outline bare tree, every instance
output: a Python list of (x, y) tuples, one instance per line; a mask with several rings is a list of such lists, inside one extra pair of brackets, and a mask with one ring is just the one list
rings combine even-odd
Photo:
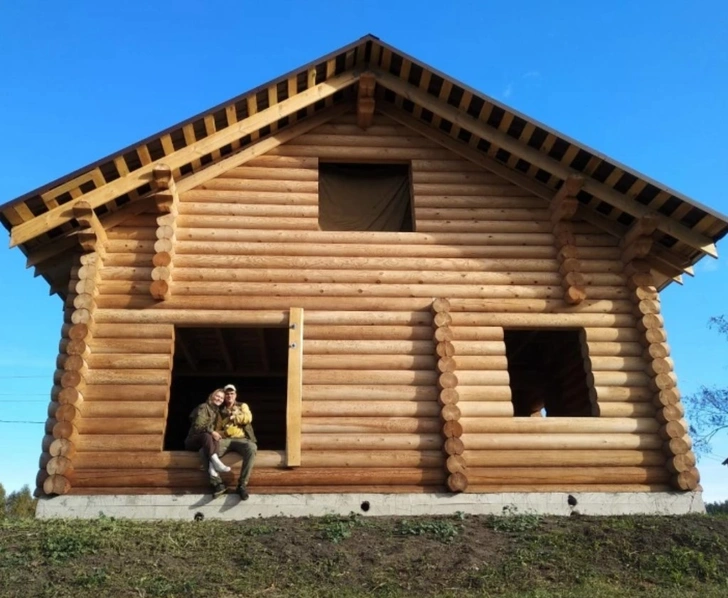
[[(728, 387), (723, 388), (702, 386), (696, 393), (685, 398), (691, 408), (690, 421), (691, 419), (690, 432), (693, 438), (696, 451), (708, 454), (712, 452), (712, 442), (716, 436), (728, 432)], [(710, 318), (709, 327), (728, 337), (728, 320), (725, 315)], [(728, 458), (722, 464), (728, 466)]]

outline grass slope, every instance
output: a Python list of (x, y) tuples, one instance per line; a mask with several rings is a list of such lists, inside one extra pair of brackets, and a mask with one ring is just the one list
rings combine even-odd
[(94, 597), (112, 595), (121, 597), (182, 596), (327, 596), (344, 598), (358, 596), (469, 596), (589, 598), (636, 596), (723, 598), (728, 595), (728, 519), (727, 515), (670, 517), (561, 518), (519, 514), (501, 517), (364, 518), (354, 515), (346, 517), (256, 519), (239, 522), (133, 522), (104, 518), (92, 521), (53, 521), (19, 520), (0, 521), (0, 596)]

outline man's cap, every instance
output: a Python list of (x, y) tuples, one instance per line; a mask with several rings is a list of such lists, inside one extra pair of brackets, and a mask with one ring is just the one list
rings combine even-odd
[(224, 386), (224, 391), (232, 391), (236, 392), (236, 388), (234, 385), (230, 384)]

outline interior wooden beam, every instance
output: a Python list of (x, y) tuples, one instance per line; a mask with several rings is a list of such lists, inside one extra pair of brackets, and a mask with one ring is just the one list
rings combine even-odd
[(224, 361), (228, 370), (232, 371), (234, 368), (230, 352), (228, 348), (227, 343), (221, 328), (215, 328), (215, 333), (217, 338), (220, 345), (221, 353)]
[(265, 329), (261, 327), (257, 328), (257, 332), (259, 340), (259, 347), (261, 358), (263, 371), (266, 372), (270, 370), (270, 362), (268, 356), (268, 349), (265, 337)]
[(360, 76), (358, 88), (357, 107), (357, 123), (360, 128), (365, 130), (372, 124), (375, 107), (375, 99), (374, 94), (376, 83), (374, 73), (366, 72)]
[(86, 201), (93, 209), (150, 182), (154, 167), (163, 162), (175, 170), (198, 158), (256, 131), (272, 123), (356, 83), (359, 77), (359, 72), (355, 70), (344, 73), (310, 88), (298, 94), (245, 119), (160, 159), (133, 171), (129, 174), (55, 208), (29, 221), (15, 226), (11, 232), (11, 247), (28, 241), (73, 219), (73, 207), (80, 201)]
[(197, 374), (198, 370), (198, 364), (196, 359), (192, 353), (189, 347), (183, 338), (179, 335), (175, 341), (177, 347), (181, 350), (193, 373)]
[[(486, 123), (476, 119), (403, 80), (388, 73), (375, 70), (377, 83), (470, 132), (525, 160), (559, 178), (565, 180), (572, 176), (582, 176), (579, 172), (518, 141), (506, 133), (493, 128)], [(712, 240), (610, 188), (588, 177), (584, 182), (584, 191), (637, 218), (649, 216), (657, 219), (659, 229), (688, 245), (712, 257), (717, 257), (717, 250)]]

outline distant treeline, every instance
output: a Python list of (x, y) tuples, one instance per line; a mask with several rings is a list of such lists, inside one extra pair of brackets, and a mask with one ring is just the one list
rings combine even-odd
[(2, 484), (0, 484), (0, 520), (14, 518), (34, 518), (37, 500), (33, 498), (29, 488), (26, 484), (20, 490), (7, 494)]

